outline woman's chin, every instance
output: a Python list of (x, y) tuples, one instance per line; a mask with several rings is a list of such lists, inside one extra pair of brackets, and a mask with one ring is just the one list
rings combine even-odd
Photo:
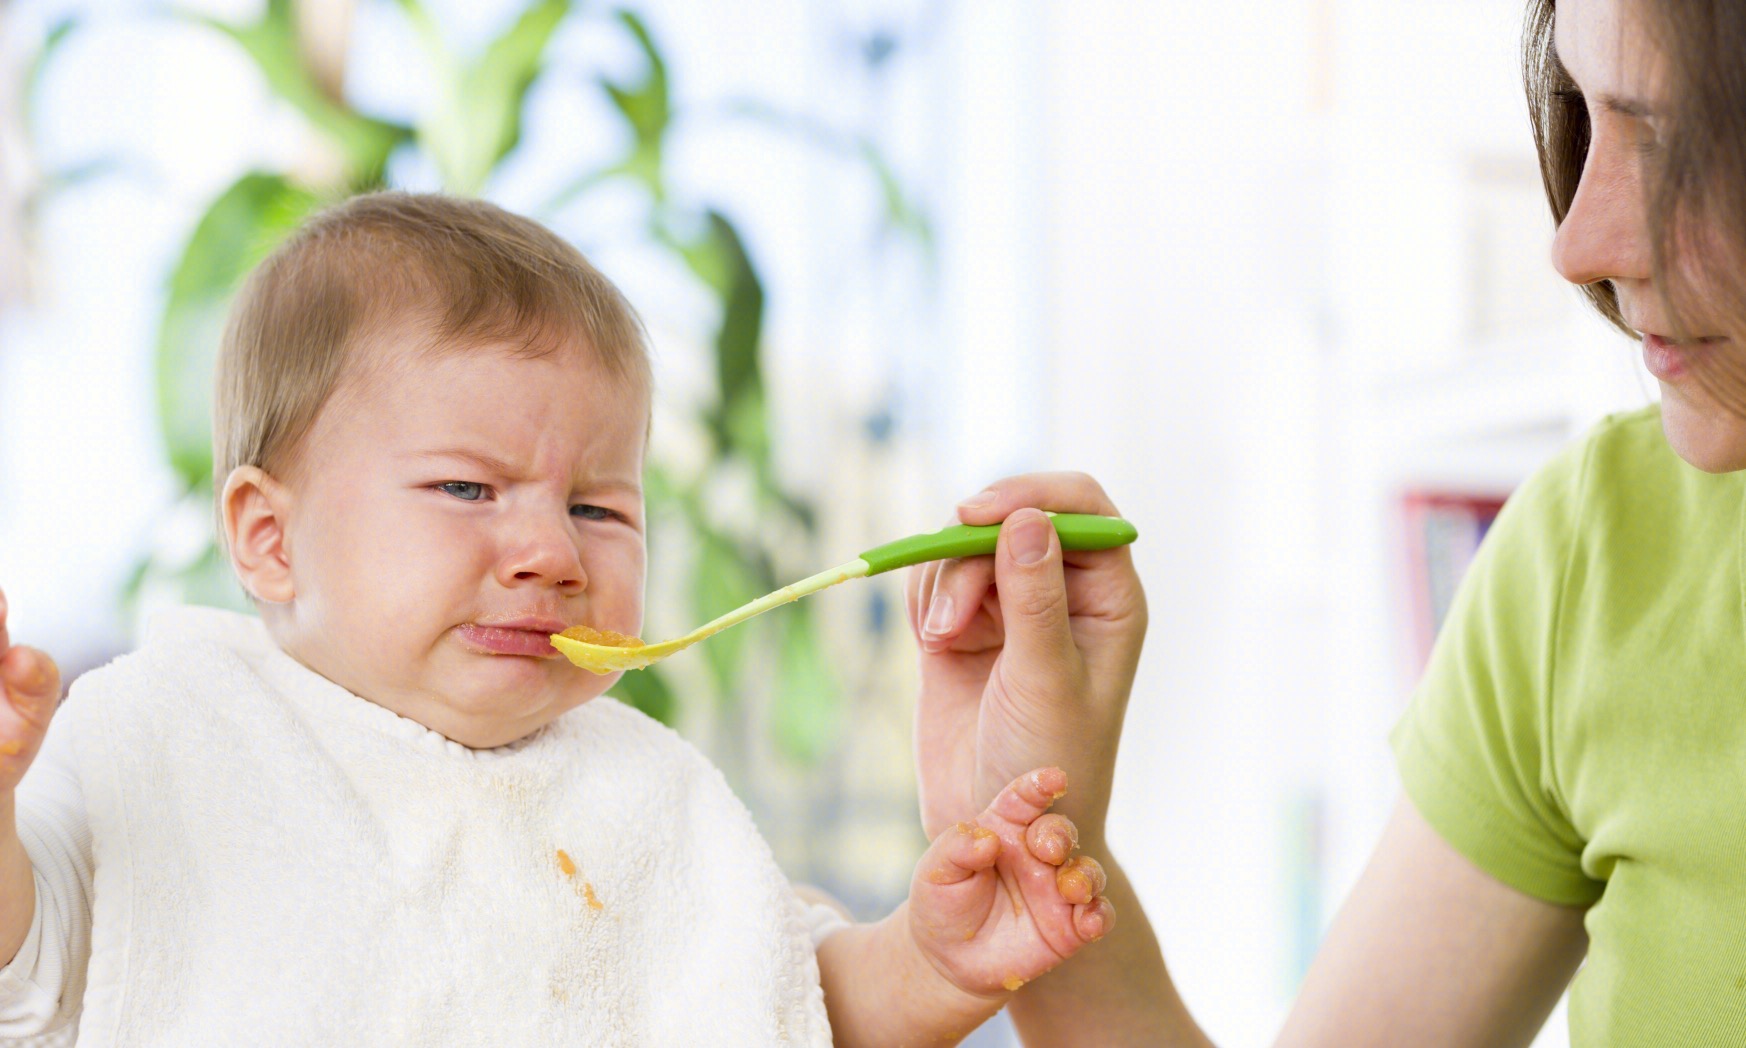
[(1746, 470), (1746, 420), (1730, 412), (1698, 390), (1696, 404), (1687, 389), (1664, 384), (1662, 404), (1663, 429), (1670, 446), (1679, 457), (1692, 466), (1707, 473), (1720, 474)]

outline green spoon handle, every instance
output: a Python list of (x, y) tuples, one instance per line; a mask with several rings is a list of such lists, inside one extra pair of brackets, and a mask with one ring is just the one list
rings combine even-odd
[[(862, 554), (860, 559), (869, 564), (868, 576), (907, 566), (937, 560), (991, 554), (995, 551), (1000, 525), (978, 526), (956, 525), (935, 532), (915, 535), (879, 546)], [(1137, 529), (1126, 519), (1096, 515), (1055, 514), (1050, 517), (1064, 549), (1082, 551), (1107, 549), (1129, 544), (1137, 538)]]

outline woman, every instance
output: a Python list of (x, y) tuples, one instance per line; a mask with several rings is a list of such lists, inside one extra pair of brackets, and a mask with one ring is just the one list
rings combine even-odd
[[(1526, 77), (1546, 188), (1558, 223), (1553, 265), (1634, 339), (1663, 389), (1661, 406), (1607, 420), (1516, 492), (1471, 569), (1412, 705), (1392, 736), (1405, 792), (1365, 872), (1328, 933), (1279, 1041), (1288, 1045), (1526, 1045), (1568, 984), (1574, 1044), (1746, 1044), (1746, 573), (1746, 101), (1746, 2), (1717, 0), (1532, 0), (1528, 13)], [(970, 810), (1014, 771), (1047, 759), (1063, 764), (1075, 785), (1064, 806), (1099, 855), (1116, 736), (1144, 629), (1145, 604), (1125, 553), (1067, 557), (1051, 542), (1036, 563), (1005, 546), (992, 564), (965, 563), (922, 569), (910, 580), (910, 612), (922, 644), (923, 698), (918, 712), (924, 812), (930, 831)], [(1118, 865), (1110, 864), (1107, 889), (1118, 923), (1102, 945), (1020, 993), (1010, 1010), (1029, 1043), (1206, 1044), (1168, 979), (1161, 954)], [(995, 523), (1022, 506), (1106, 513), (1115, 509), (1086, 478), (1034, 477), (1003, 481), (959, 513), (967, 523)]]

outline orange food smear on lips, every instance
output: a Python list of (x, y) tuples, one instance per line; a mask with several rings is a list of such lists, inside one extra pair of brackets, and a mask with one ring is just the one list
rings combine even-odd
[(600, 630), (588, 626), (578, 625), (564, 630), (559, 636), (585, 643), (615, 647), (642, 647), (644, 643), (640, 638), (623, 634), (608, 630)]

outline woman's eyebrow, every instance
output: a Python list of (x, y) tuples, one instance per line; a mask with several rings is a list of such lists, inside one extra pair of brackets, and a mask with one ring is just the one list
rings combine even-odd
[(1600, 94), (1595, 101), (1604, 110), (1629, 117), (1645, 118), (1653, 114), (1654, 110), (1647, 104), (1639, 100), (1611, 94)]
[[(1647, 118), (1655, 113), (1655, 109), (1642, 100), (1607, 92), (1600, 92), (1592, 96), (1596, 104), (1605, 111), (1632, 118)], [(1569, 69), (1559, 55), (1555, 41), (1552, 46), (1552, 58), (1561, 77), (1577, 93), (1586, 95)]]

